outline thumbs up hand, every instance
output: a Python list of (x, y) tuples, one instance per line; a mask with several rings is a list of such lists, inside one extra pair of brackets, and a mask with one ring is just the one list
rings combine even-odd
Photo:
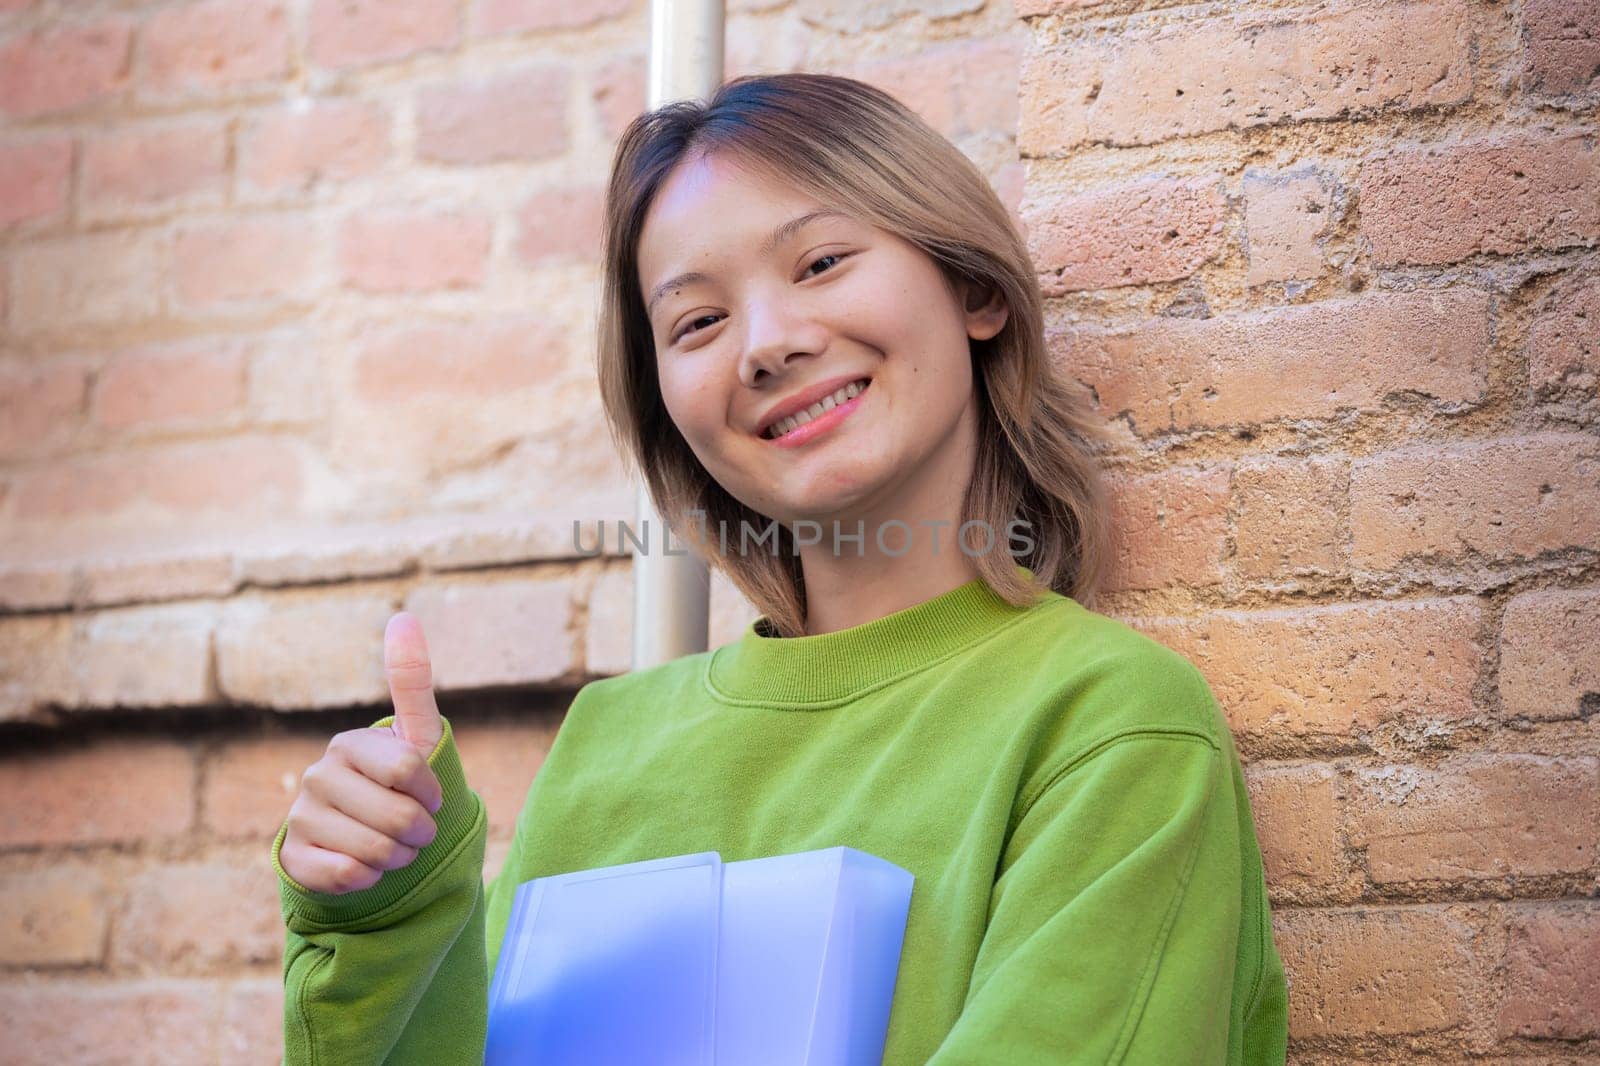
[(385, 629), (384, 660), (395, 716), (392, 728), (395, 734), (415, 746), (426, 760), (442, 736), (443, 728), (432, 686), (431, 666), (426, 643), (420, 624), (411, 613), (401, 611), (391, 617)]
[(342, 894), (370, 887), (380, 880), (384, 871), (407, 867), (438, 833), (432, 817), (443, 803), (442, 787), (426, 761), (444, 732), (433, 692), (430, 661), (420, 623), (406, 611), (391, 616), (384, 635), (384, 661), (395, 713), (392, 725), (351, 730), (334, 735), (323, 756), (302, 774), (300, 788), (287, 816), (288, 829), (277, 857), (290, 878), (312, 891)]

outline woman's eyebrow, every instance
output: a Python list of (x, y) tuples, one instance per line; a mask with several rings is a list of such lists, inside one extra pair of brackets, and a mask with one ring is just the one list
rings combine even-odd
[[(760, 256), (765, 257), (809, 223), (826, 217), (851, 218), (844, 212), (831, 208), (820, 208), (798, 216), (779, 225), (769, 236), (760, 248)], [(709, 276), (701, 272), (692, 271), (676, 275), (655, 287), (647, 304), (647, 314), (652, 313), (655, 305), (668, 290), (683, 285), (710, 280)]]

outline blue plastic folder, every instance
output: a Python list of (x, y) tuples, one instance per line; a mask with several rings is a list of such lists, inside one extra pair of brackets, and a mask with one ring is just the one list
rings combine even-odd
[(485, 1066), (755, 1066), (877, 1066), (881, 1064), (914, 878), (895, 864), (853, 848), (841, 847), (725, 863), (716, 851), (663, 858), (532, 879), (517, 887), (490, 992)]

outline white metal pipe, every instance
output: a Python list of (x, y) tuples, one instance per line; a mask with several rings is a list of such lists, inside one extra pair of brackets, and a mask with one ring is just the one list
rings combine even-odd
[[(706, 563), (675, 539), (671, 549), (684, 554), (666, 554), (666, 525), (657, 512), (643, 481), (636, 488), (637, 533), (646, 550), (634, 549), (634, 614), (632, 663), (635, 670), (707, 650), (709, 641), (709, 571)], [(647, 107), (652, 110), (666, 103), (684, 99), (708, 100), (724, 80), (724, 3), (720, 0), (652, 0)]]

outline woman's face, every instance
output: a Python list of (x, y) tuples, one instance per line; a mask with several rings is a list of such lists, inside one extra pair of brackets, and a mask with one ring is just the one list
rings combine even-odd
[[(640, 282), (655, 341), (659, 385), (670, 416), (701, 463), (726, 491), (760, 514), (788, 524), (798, 519), (853, 521), (856, 516), (901, 517), (894, 509), (964, 492), (966, 484), (918, 484), (918, 478), (949, 481), (951, 456), (970, 455), (977, 426), (969, 338), (991, 338), (1005, 323), (1005, 307), (998, 296), (968, 312), (929, 255), (897, 236), (850, 217), (823, 215), (791, 229), (783, 227), (824, 205), (798, 190), (711, 156), (684, 162), (661, 187), (645, 218), (638, 246)], [(866, 380), (869, 386), (841, 410), (827, 413), (786, 441), (767, 439), (762, 432), (771, 415), (823, 389)], [(666, 284), (688, 272), (701, 276)]]

